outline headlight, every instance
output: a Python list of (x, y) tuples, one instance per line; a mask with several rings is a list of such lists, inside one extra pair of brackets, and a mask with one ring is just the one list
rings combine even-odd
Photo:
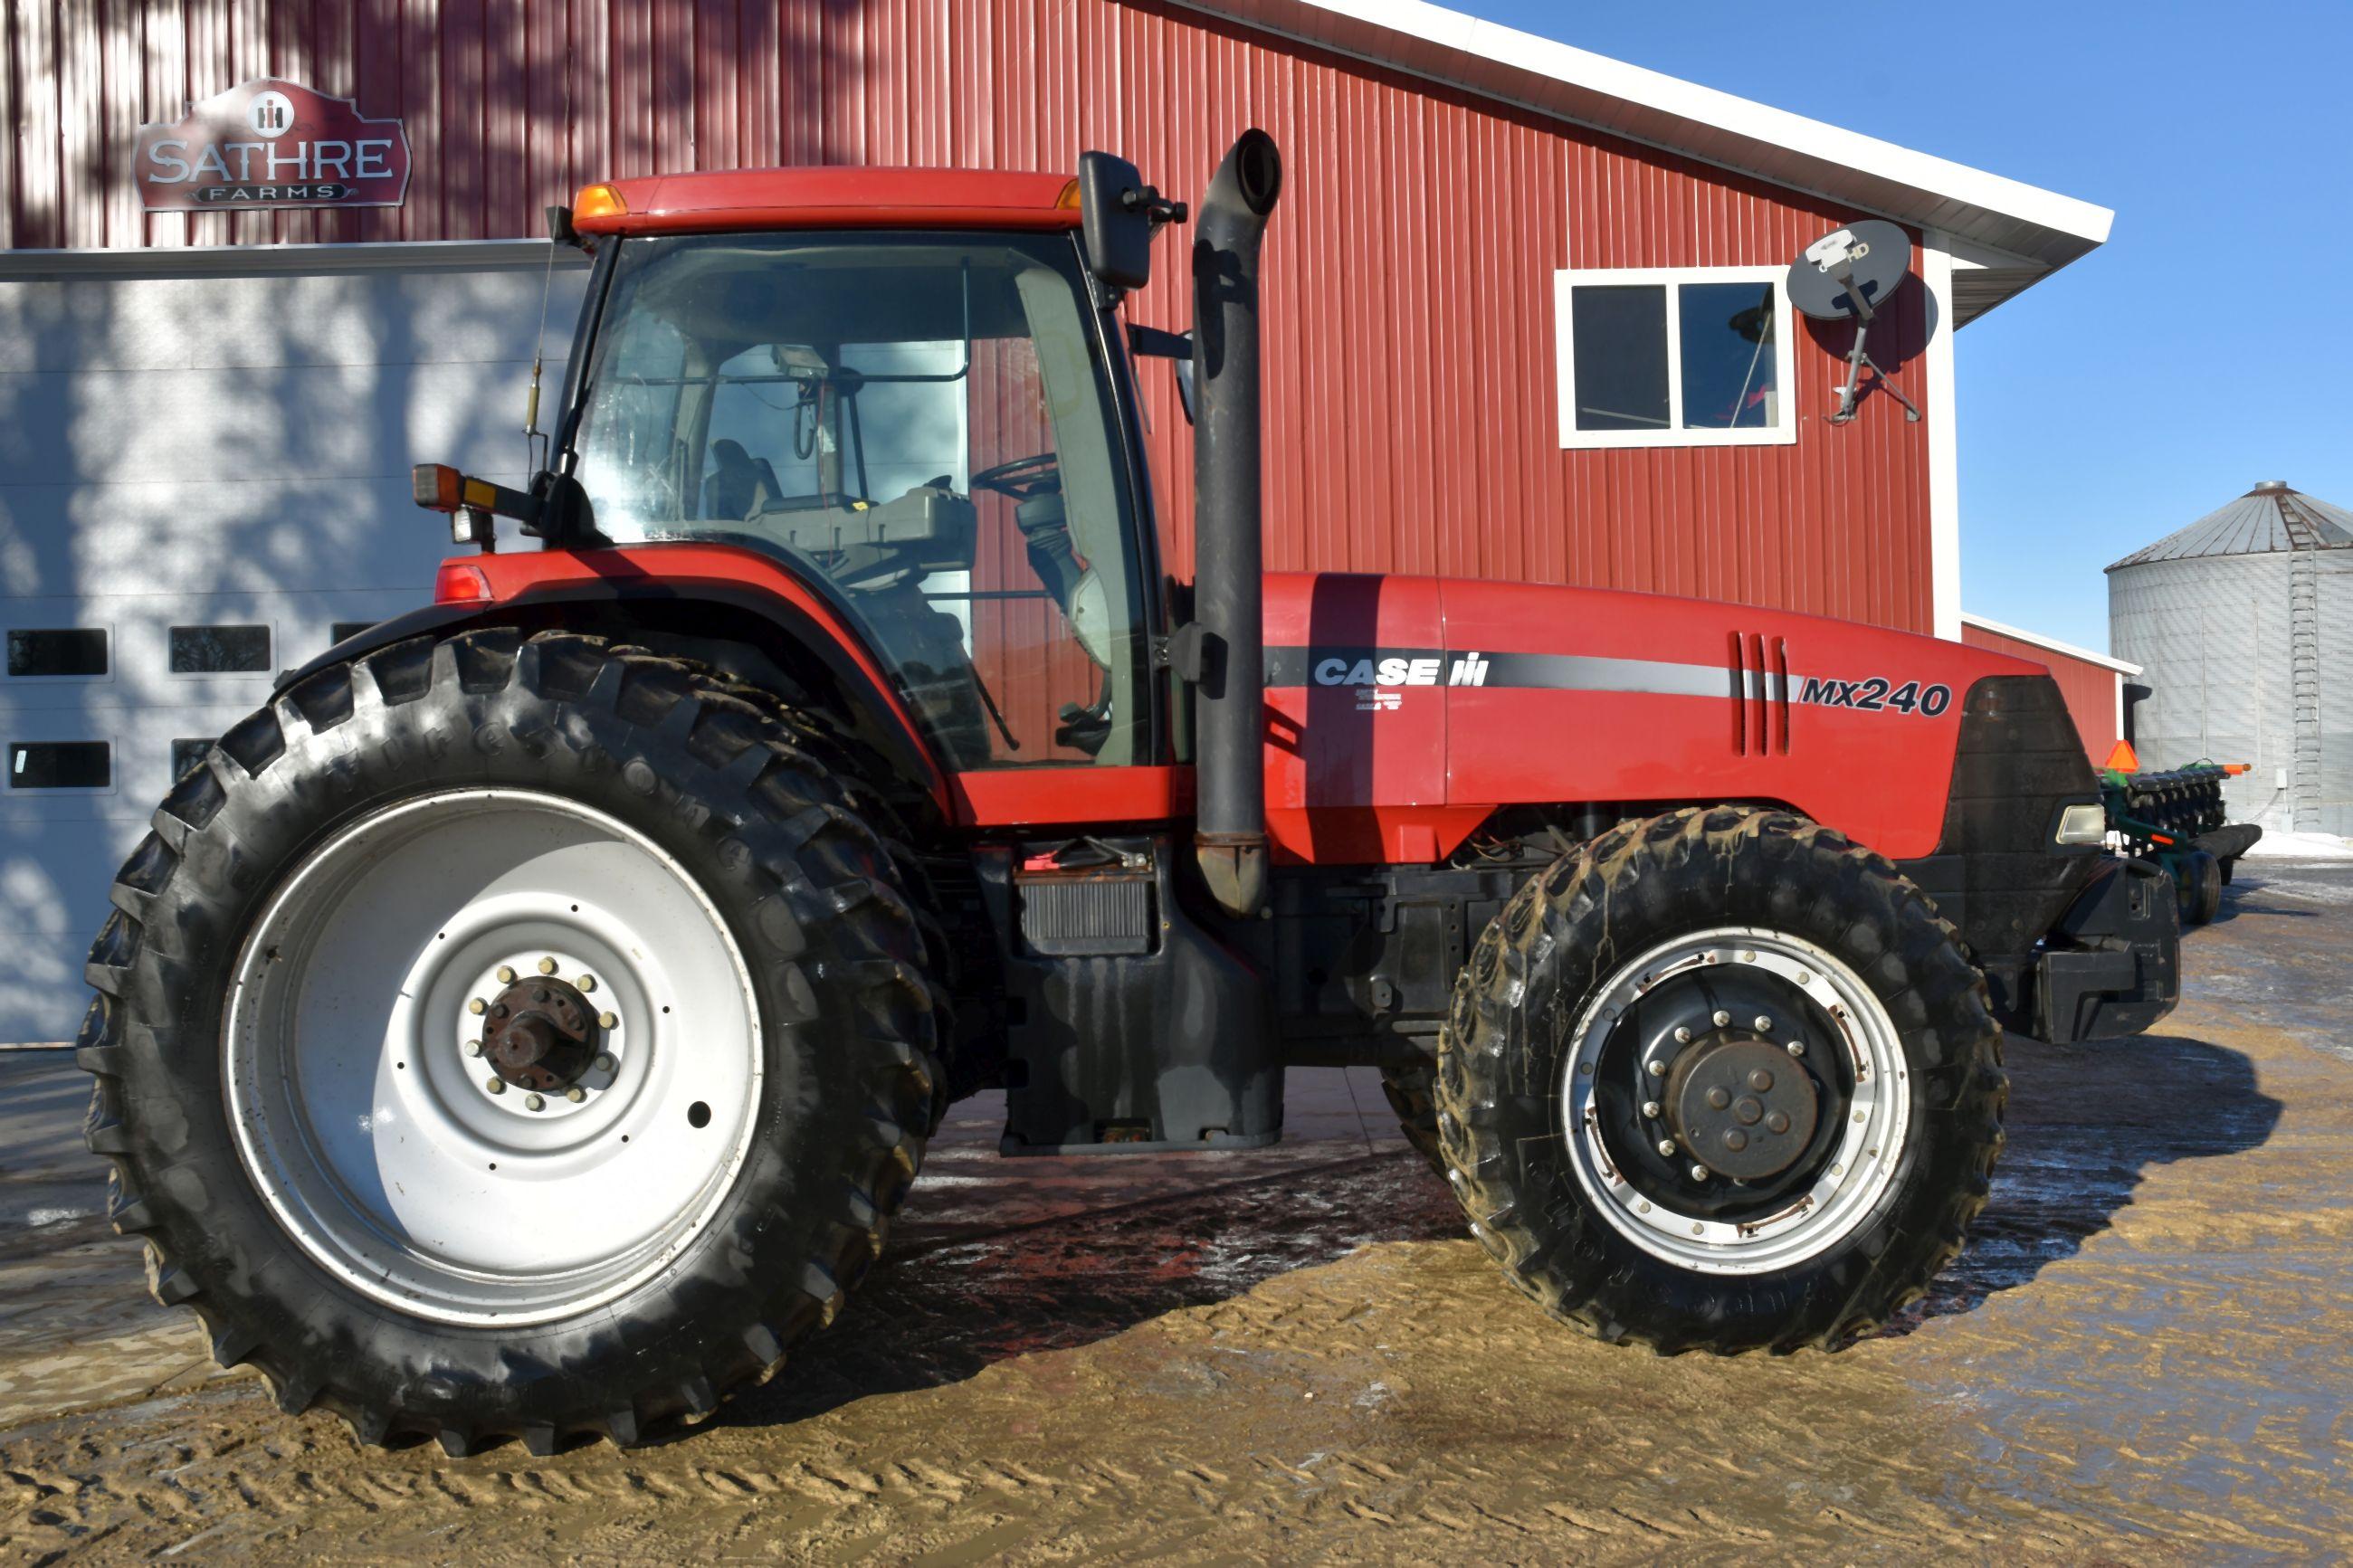
[(2105, 807), (2099, 803), (2067, 805), (2062, 812), (2054, 840), (2059, 844), (2071, 846), (2099, 845), (2105, 841), (2106, 826)]

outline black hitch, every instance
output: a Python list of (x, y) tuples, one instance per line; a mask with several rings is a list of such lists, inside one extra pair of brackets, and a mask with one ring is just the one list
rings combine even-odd
[(2101, 869), (2056, 923), (2034, 962), (2033, 1035), (2058, 1044), (2129, 1036), (2146, 1031), (2169, 1014), (2179, 1002), (2180, 986), (2179, 918), (2174, 883), (2159, 868), (2136, 860), (2116, 860)]

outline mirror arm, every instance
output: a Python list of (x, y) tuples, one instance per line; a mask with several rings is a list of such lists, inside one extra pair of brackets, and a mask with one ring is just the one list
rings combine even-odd
[(1131, 353), (1136, 356), (1189, 360), (1193, 353), (1190, 333), (1179, 333), (1130, 322), (1127, 328)]

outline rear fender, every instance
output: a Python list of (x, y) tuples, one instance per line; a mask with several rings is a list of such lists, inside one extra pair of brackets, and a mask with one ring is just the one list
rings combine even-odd
[(453, 561), (489, 590), (491, 598), (433, 605), (371, 626), (278, 679), (281, 691), (318, 669), (423, 634), (445, 637), (476, 626), (517, 626), (528, 631), (560, 628), (636, 640), (708, 661), (834, 713), (888, 762), (892, 777), (870, 781), (889, 793), (927, 801), (944, 821), (951, 810), (948, 788), (938, 763), (866, 641), (841, 614), (774, 563), (759, 563), (778, 582), (749, 582), (664, 569), (658, 576), (625, 552), (534, 552)]

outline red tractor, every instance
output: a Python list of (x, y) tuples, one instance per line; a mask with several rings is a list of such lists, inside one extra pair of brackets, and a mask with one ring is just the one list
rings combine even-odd
[[(1258, 1148), (1280, 1138), (1286, 1066), (1369, 1064), (1511, 1282), (1567, 1323), (1666, 1352), (1831, 1346), (1884, 1321), (1957, 1253), (2001, 1142), (2003, 1026), (2063, 1042), (2147, 1029), (2178, 997), (2177, 914), (2161, 877), (2104, 855), (2100, 789), (2052, 681), (2039, 668), (1952, 643), (1752, 607), (1516, 583), (1262, 571), (1257, 258), (1282, 177), (1271, 142), (1242, 136), (1190, 216), (1191, 337), (1123, 322), (1159, 230), (1188, 216), (1108, 154), (1061, 176), (827, 168), (698, 174), (592, 185), (554, 222), (595, 259), (546, 465), (525, 491), (421, 468), (417, 497), (480, 549), (443, 563), (432, 605), (348, 640), (295, 673), (175, 785), (115, 883), (79, 1060), (97, 1078), (88, 1142), (114, 1164), (113, 1222), (147, 1240), (154, 1293), (199, 1312), (222, 1364), (256, 1363), (288, 1412), (324, 1405), (371, 1442), (435, 1435), (454, 1454), (510, 1436), (533, 1448), (703, 1417), (832, 1319), (875, 1260), (948, 1101), (1002, 1085), (1008, 1155)], [(1134, 359), (1180, 355), (1199, 481), (1195, 581), (1165, 574), (1144, 465)], [(492, 514), (541, 547), (496, 552)]]

